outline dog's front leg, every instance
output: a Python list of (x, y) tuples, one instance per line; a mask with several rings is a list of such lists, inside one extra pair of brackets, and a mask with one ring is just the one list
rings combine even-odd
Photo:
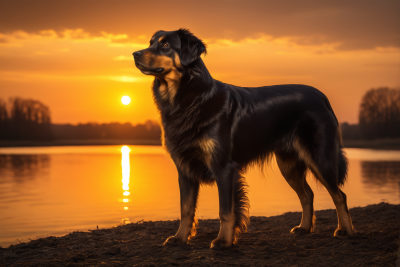
[(217, 239), (213, 240), (211, 244), (211, 249), (222, 249), (231, 247), (233, 244), (235, 236), (235, 225), (234, 202), (233, 194), (235, 181), (236, 169), (230, 164), (227, 165), (221, 173), (217, 176), (217, 182), (219, 198), (219, 203), (220, 211), (219, 209), (220, 219), (220, 231)]
[(181, 217), (180, 226), (178, 231), (175, 236), (172, 236), (167, 239), (164, 244), (172, 244), (174, 245), (187, 244), (189, 237), (194, 236), (196, 232), (195, 228), (197, 223), (195, 216), (196, 207), (199, 189), (199, 183), (191, 180), (178, 171), (179, 175), (180, 198), (181, 206)]

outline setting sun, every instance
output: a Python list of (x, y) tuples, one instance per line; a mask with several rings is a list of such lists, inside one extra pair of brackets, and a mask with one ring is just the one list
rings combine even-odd
[(131, 101), (130, 97), (128, 96), (124, 96), (121, 98), (121, 102), (125, 105), (128, 105)]

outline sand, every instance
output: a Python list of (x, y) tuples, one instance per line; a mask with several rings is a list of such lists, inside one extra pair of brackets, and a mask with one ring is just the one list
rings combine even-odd
[(314, 212), (317, 218), (315, 232), (304, 236), (295, 236), (289, 233), (291, 228), (299, 224), (302, 213), (293, 212), (271, 217), (251, 217), (251, 224), (248, 232), (242, 235), (237, 245), (230, 249), (215, 251), (209, 248), (211, 241), (217, 236), (219, 228), (219, 220), (200, 220), (197, 235), (184, 246), (162, 246), (164, 240), (175, 233), (179, 226), (179, 221), (138, 222), (109, 229), (92, 230), (88, 232), (74, 232), (62, 237), (48, 237), (0, 249), (0, 266), (191, 266), (329, 266), (395, 266), (398, 256), (400, 233), (400, 205), (392, 205), (385, 203), (350, 209), (356, 233), (352, 238), (334, 238), (333, 234), (337, 224), (336, 210), (323, 210)]

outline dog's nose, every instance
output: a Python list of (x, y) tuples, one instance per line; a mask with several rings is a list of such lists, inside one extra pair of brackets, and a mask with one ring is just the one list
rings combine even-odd
[(144, 51), (137, 51), (133, 53), (134, 58), (135, 57), (139, 57), (142, 56), (143, 52)]

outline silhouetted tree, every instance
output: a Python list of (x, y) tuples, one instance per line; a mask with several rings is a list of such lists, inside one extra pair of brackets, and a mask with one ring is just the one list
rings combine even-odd
[(360, 105), (359, 120), (362, 136), (367, 139), (382, 138), (391, 138), (400, 137), (400, 89), (393, 89), (386, 87), (381, 87), (379, 88), (369, 90), (364, 96)]
[(5, 102), (1, 99), (0, 100), (0, 139), (4, 138), (5, 134), (6, 136), (6, 131), (8, 124), (8, 115), (7, 106)]
[(23, 99), (18, 97), (16, 98), (11, 98), (9, 102), (9, 109), (7, 109), (7, 105), (1, 99), (0, 104), (0, 139), (19, 140), (23, 139), (28, 140), (47, 140), (52, 139), (50, 112), (47, 106), (38, 101), (30, 99)]

